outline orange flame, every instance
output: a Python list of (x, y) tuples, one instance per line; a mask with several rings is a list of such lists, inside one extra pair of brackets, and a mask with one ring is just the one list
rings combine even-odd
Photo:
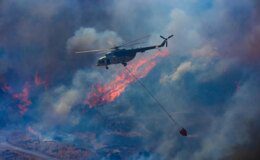
[(28, 126), (27, 129), (28, 132), (37, 137), (41, 139), (42, 137), (41, 133), (37, 131), (33, 128), (30, 126)]
[(2, 91), (6, 92), (10, 92), (12, 88), (11, 87), (10, 85), (6, 84), (5, 84), (1, 87)]
[(19, 109), (20, 114), (23, 115), (27, 112), (29, 107), (32, 103), (32, 102), (30, 99), (30, 91), (33, 90), (34, 90), (43, 85), (43, 86), (47, 87), (48, 84), (47, 81), (43, 80), (38, 73), (37, 71), (34, 77), (34, 83), (30, 83), (30, 81), (25, 82), (21, 91), (19, 92), (15, 92), (13, 88), (8, 84), (6, 83), (1, 87), (0, 88), (3, 92), (8, 93), (12, 96), (13, 99), (17, 101), (17, 106)]
[(28, 108), (32, 103), (30, 99), (29, 98), (30, 89), (28, 84), (25, 84), (23, 89), (22, 92), (13, 94), (13, 98), (20, 101), (19, 105), (18, 103), (18, 107), (20, 110), (20, 112), (22, 115), (26, 113), (24, 112), (27, 112)]
[(38, 72), (37, 71), (34, 78), (34, 82), (36, 86), (45, 85), (47, 85), (47, 82), (41, 78)]
[[(106, 84), (102, 85), (96, 85), (92, 86), (92, 88), (91, 92), (87, 94), (87, 99), (83, 102), (88, 105), (92, 108), (95, 106), (112, 102), (123, 93), (128, 85), (136, 81), (136, 79), (127, 73), (123, 71), (121, 71), (113, 80)], [(132, 63), (128, 65), (128, 69), (139, 79), (145, 77), (156, 65), (156, 58), (159, 57), (164, 57), (168, 55), (169, 55), (168, 49), (163, 51), (160, 51), (152, 54), (148, 56), (142, 57), (138, 59)]]

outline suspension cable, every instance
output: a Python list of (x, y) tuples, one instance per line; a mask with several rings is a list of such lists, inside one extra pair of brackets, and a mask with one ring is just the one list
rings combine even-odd
[(125, 67), (129, 74), (131, 76), (144, 88), (148, 95), (150, 95), (151, 98), (154, 99), (154, 100), (159, 106), (162, 110), (164, 113), (165, 111), (165, 113), (173, 123), (173, 124), (175, 127), (174, 123), (175, 124), (180, 128), (182, 128), (179, 124), (172, 116), (162, 104), (152, 93), (142, 82), (142, 81), (135, 76), (126, 66)]

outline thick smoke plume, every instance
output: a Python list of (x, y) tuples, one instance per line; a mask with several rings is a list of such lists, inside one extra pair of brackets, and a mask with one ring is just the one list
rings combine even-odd
[[(259, 147), (258, 143), (259, 123), (259, 105), (260, 85), (259, 74), (260, 50), (259, 46), (260, 38), (260, 5), (258, 0), (236, 0), (232, 1), (220, 0), (169, 0), (165, 1), (157, 0), (149, 0), (93, 1), (76, 1), (64, 0), (60, 1), (42, 0), (35, 1), (31, 0), (1, 0), (0, 5), (0, 126), (2, 130), (15, 130), (19, 128), (33, 128), (43, 137), (52, 140), (62, 135), (59, 141), (88, 148), (96, 153), (94, 159), (171, 159), (175, 160), (184, 159), (235, 159), (240, 156), (246, 159), (257, 159)], [(125, 41), (137, 38), (146, 34), (153, 34), (148, 43), (160, 44), (161, 40), (158, 35), (166, 35), (174, 34), (174, 38), (169, 40), (169, 55), (159, 61), (154, 61), (159, 53), (147, 52), (144, 60), (138, 56), (129, 67), (145, 84), (175, 117), (178, 121), (186, 127), (193, 136), (183, 140), (175, 131), (171, 124), (150, 98), (135, 85), (128, 85), (136, 82), (119, 70), (122, 65), (112, 65), (108, 70), (94, 66), (99, 54), (74, 54), (75, 51), (94, 49), (110, 48)], [(95, 103), (90, 100), (94, 94), (101, 95), (102, 99)], [(97, 90), (92, 89), (96, 84), (100, 84)], [(91, 136), (93, 140), (84, 140)], [(142, 59), (144, 63), (138, 67)], [(102, 106), (92, 107), (101, 103)], [(146, 70), (138, 72), (142, 68)]]
[(74, 53), (78, 51), (92, 50), (97, 49), (104, 49), (111, 48), (121, 43), (122, 43), (122, 39), (119, 37), (118, 37), (117, 33), (116, 33), (112, 31), (105, 31), (101, 33), (97, 33), (95, 29), (93, 28), (81, 28), (75, 32), (75, 35), (68, 40), (67, 48), (70, 53)]

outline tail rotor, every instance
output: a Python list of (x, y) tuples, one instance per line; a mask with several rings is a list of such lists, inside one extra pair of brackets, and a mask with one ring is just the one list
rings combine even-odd
[(165, 40), (167, 39), (161, 35), (160, 36), (161, 38)]
[(163, 44), (162, 42), (163, 46), (165, 43), (166, 48), (168, 45), (168, 39), (172, 38), (174, 36), (172, 35), (171, 35), (166, 38), (161, 35), (160, 36), (163, 40), (164, 38)]

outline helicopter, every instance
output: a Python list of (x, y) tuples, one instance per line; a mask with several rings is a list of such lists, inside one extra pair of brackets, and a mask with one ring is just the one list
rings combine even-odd
[(97, 66), (105, 66), (107, 70), (108, 68), (109, 70), (108, 65), (115, 64), (121, 64), (126, 67), (127, 72), (128, 70), (129, 75), (131, 75), (135, 80), (139, 82), (139, 83), (144, 89), (155, 101), (160, 107), (167, 115), (173, 123), (173, 124), (178, 126), (180, 135), (184, 136), (188, 136), (188, 131), (184, 128), (180, 126), (177, 122), (160, 102), (146, 86), (132, 73), (131, 72), (126, 66), (127, 66), (127, 62), (128, 62), (134, 59), (137, 53), (148, 51), (146, 50), (158, 49), (162, 47), (168, 47), (168, 39), (172, 38), (174, 36), (172, 35), (171, 35), (166, 38), (160, 35), (160, 36), (163, 40), (161, 44), (157, 45), (150, 46), (137, 48), (127, 49), (121, 47), (130, 46), (128, 45), (142, 44), (139, 41), (147, 37), (148, 36), (131, 41), (127, 42), (121, 45), (112, 48), (106, 49), (94, 50), (80, 51), (75, 53), (92, 53), (96, 52), (101, 53), (105, 53), (105, 55), (99, 58), (97, 62)]
[(114, 48), (105, 49), (93, 50), (79, 51), (75, 53), (96, 53), (94, 52), (101, 53), (105, 53), (105, 55), (99, 58), (96, 65), (99, 66), (105, 66), (107, 70), (108, 69), (110, 68), (108, 66), (112, 64), (122, 64), (123, 66), (127, 66), (127, 62), (128, 62), (134, 59), (137, 53), (142, 52), (140, 53), (147, 51), (147, 50), (158, 49), (165, 46), (167, 47), (168, 45), (168, 39), (172, 38), (174, 36), (172, 35), (171, 35), (166, 38), (162, 36), (160, 36), (163, 40), (162, 44), (145, 47), (135, 48), (130, 49), (122, 48), (131, 45), (142, 44), (137, 41), (139, 41), (145, 38), (146, 37), (141, 38), (131, 41), (125, 43), (121, 45), (113, 47)]

